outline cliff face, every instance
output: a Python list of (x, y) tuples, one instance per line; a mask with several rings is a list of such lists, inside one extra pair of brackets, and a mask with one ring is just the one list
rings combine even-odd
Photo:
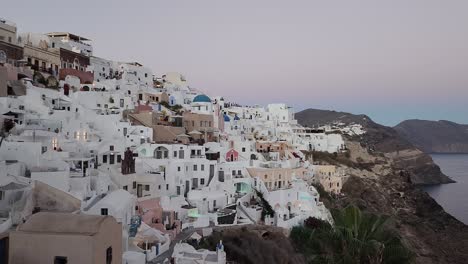
[(389, 156), (394, 160), (393, 166), (397, 169), (406, 171), (410, 176), (413, 183), (423, 185), (447, 183), (454, 182), (450, 178), (443, 174), (438, 166), (435, 164), (430, 156), (422, 152), (409, 141), (399, 135), (395, 129), (378, 124), (374, 122), (366, 115), (354, 115), (349, 113), (314, 109), (309, 109), (296, 113), (295, 117), (301, 125), (312, 127), (318, 125), (322, 125), (334, 122), (341, 122), (347, 124), (354, 123), (362, 125), (367, 132), (359, 138), (350, 138), (350, 140), (358, 141), (362, 146), (368, 149), (371, 153)]
[[(399, 168), (405, 167), (406, 157), (420, 157), (421, 161), (411, 161), (410, 164), (417, 163), (425, 164), (431, 160), (425, 160), (423, 156), (413, 153), (416, 150), (406, 150), (398, 152), (393, 152), (382, 155), (376, 152), (370, 153), (357, 141), (352, 140), (347, 142), (350, 151), (349, 159), (354, 162), (361, 159), (369, 165), (362, 169), (351, 167), (347, 167), (347, 173), (350, 177), (343, 183), (342, 196), (322, 196), (321, 199), (328, 208), (344, 208), (349, 205), (356, 205), (365, 211), (391, 216), (391, 225), (400, 235), (416, 256), (415, 262), (423, 264), (442, 263), (465, 263), (468, 258), (468, 227), (464, 224), (445, 212), (428, 194), (415, 186), (410, 172)], [(423, 170), (430, 170), (434, 167), (424, 165)], [(313, 159), (320, 160), (320, 156), (315, 156)], [(347, 161), (341, 164), (346, 167)], [(421, 172), (420, 176), (428, 173)]]
[(342, 191), (345, 195), (331, 202), (333, 207), (342, 208), (350, 204), (354, 204), (367, 211), (379, 214), (385, 214), (391, 217), (393, 226), (404, 240), (408, 246), (416, 255), (415, 262), (423, 264), (450, 263), (465, 263), (468, 258), (468, 227), (447, 213), (425, 192), (415, 187), (406, 181), (406, 174), (391, 173), (384, 175), (379, 175), (375, 178), (370, 178), (355, 176), (351, 176), (343, 186)]
[(464, 125), (442, 120), (440, 121), (414, 120), (406, 120), (394, 127), (394, 128), (400, 136), (408, 141), (426, 153), (468, 153), (468, 125)]

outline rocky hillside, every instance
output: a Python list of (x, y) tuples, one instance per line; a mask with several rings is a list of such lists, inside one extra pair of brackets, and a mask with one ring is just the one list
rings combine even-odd
[[(442, 207), (425, 192), (416, 187), (412, 182), (410, 172), (398, 168), (394, 163), (399, 163), (402, 155), (414, 156), (413, 150), (407, 150), (391, 154), (370, 153), (357, 141), (352, 140), (347, 143), (350, 150), (349, 160), (355, 164), (359, 159), (367, 162), (366, 166), (361, 168), (357, 166), (349, 167), (350, 162), (343, 162), (338, 157), (335, 161), (346, 167), (349, 177), (343, 185), (342, 196), (321, 195), (321, 199), (328, 208), (344, 208), (348, 205), (355, 205), (366, 211), (378, 214), (385, 214), (391, 217), (393, 226), (416, 256), (415, 262), (427, 264), (436, 263), (465, 263), (468, 258), (468, 226), (459, 221), (444, 211)], [(321, 156), (315, 155), (314, 159), (322, 161)]]
[(347, 139), (358, 142), (371, 153), (375, 155), (382, 155), (392, 157), (394, 169), (405, 171), (410, 177), (413, 184), (425, 185), (447, 183), (454, 182), (450, 178), (443, 174), (438, 166), (435, 164), (430, 156), (422, 152), (409, 141), (400, 136), (395, 129), (378, 124), (374, 122), (366, 115), (355, 115), (350, 113), (313, 109), (309, 109), (296, 113), (295, 117), (301, 125), (312, 127), (319, 125), (329, 124), (335, 122), (341, 122), (347, 124), (353, 123), (362, 125), (367, 132), (359, 138), (353, 138)]
[(394, 127), (400, 136), (408, 141), (426, 153), (468, 153), (468, 125), (464, 125), (444, 120), (438, 121), (416, 120), (406, 120)]

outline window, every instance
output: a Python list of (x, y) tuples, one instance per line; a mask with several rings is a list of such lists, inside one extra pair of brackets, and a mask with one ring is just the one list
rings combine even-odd
[(180, 173), (181, 170), (181, 167), (179, 165), (177, 169)]
[(103, 163), (107, 163), (107, 155), (103, 155), (103, 160), (102, 161)]
[(236, 175), (236, 171), (234, 170), (232, 170), (232, 175)]
[(160, 186), (159, 184), (158, 189), (161, 190), (161, 185)]
[(114, 146), (112, 145), (110, 145), (110, 151), (114, 151)]
[(166, 184), (166, 190), (169, 190), (169, 184)]
[(204, 171), (204, 164), (202, 164), (201, 167), (201, 171)]
[(168, 152), (169, 152), (166, 148), (162, 147), (159, 147), (155, 149), (154, 154), (154, 158), (159, 159), (166, 158), (164, 159), (168, 158)]
[(126, 184), (124, 187), (123, 185), (123, 190), (128, 190), (128, 186)]
[(193, 165), (193, 170), (196, 171), (197, 171), (197, 165)]
[(238, 170), (237, 175), (242, 175), (241, 170)]
[(177, 156), (177, 151), (174, 151), (173, 153), (173, 157), (176, 158)]
[(101, 208), (101, 215), (108, 215), (108, 208)]
[(121, 160), (121, 155), (117, 155), (117, 162), (120, 163), (122, 159)]
[(2, 191), (0, 191), (0, 200), (3, 200), (4, 198), (4, 192)]
[(136, 181), (134, 181), (133, 184), (133, 189), (136, 189), (137, 187)]
[(244, 146), (242, 149), (242, 152), (246, 152), (246, 148)]
[(61, 256), (55, 256), (54, 260), (54, 264), (67, 264), (68, 262), (67, 257)]
[(145, 191), (149, 191), (150, 189), (150, 185), (145, 185)]
[(205, 179), (203, 178), (200, 179), (200, 184), (203, 185), (205, 184)]
[(106, 264), (111, 264), (112, 262), (112, 247), (108, 247), (106, 250)]

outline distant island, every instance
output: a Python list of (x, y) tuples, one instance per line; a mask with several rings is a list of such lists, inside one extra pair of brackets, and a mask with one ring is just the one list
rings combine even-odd
[(468, 124), (459, 124), (454, 122), (443, 120), (437, 121), (419, 120), (413, 119), (415, 120), (407, 120), (402, 122), (396, 126), (394, 128), (400, 136), (410, 142), (415, 146), (426, 153), (468, 153)]

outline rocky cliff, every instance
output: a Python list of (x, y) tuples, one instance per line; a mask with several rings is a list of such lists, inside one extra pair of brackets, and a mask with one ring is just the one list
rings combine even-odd
[(353, 123), (362, 125), (367, 132), (358, 138), (348, 138), (351, 140), (358, 142), (370, 152), (375, 155), (384, 155), (391, 156), (394, 162), (395, 169), (406, 171), (414, 184), (426, 185), (433, 184), (449, 183), (454, 182), (450, 178), (443, 174), (438, 166), (435, 164), (430, 156), (421, 151), (409, 141), (402, 137), (395, 129), (378, 124), (374, 122), (366, 115), (355, 115), (350, 113), (313, 109), (309, 109), (296, 113), (295, 117), (301, 125), (312, 127), (319, 125), (329, 124), (335, 122), (341, 122), (347, 124)]
[(406, 120), (394, 127), (394, 128), (400, 136), (410, 142), (418, 148), (427, 153), (468, 153), (468, 125), (459, 124), (452, 122), (443, 120), (439, 121), (415, 120)]
[[(411, 152), (415, 150), (408, 150), (381, 155), (381, 153), (371, 153), (357, 141), (351, 140), (346, 143), (349, 148), (349, 162), (343, 162), (343, 158), (336, 158), (336, 162), (341, 162), (341, 166), (346, 167), (349, 177), (343, 184), (342, 195), (338, 196), (322, 195), (321, 199), (328, 208), (344, 208), (350, 204), (358, 206), (363, 210), (377, 214), (383, 214), (391, 217), (393, 227), (400, 235), (408, 246), (416, 255), (415, 262), (423, 264), (442, 263), (465, 263), (468, 258), (468, 227), (464, 224), (445, 212), (442, 207), (425, 192), (415, 186), (412, 182), (412, 176), (409, 171), (403, 169), (405, 164), (394, 165), (401, 162), (401, 156), (421, 156)], [(366, 166), (355, 166), (349, 167), (349, 164), (354, 164), (360, 160), (366, 162)], [(321, 159), (317, 154), (314, 159)]]

